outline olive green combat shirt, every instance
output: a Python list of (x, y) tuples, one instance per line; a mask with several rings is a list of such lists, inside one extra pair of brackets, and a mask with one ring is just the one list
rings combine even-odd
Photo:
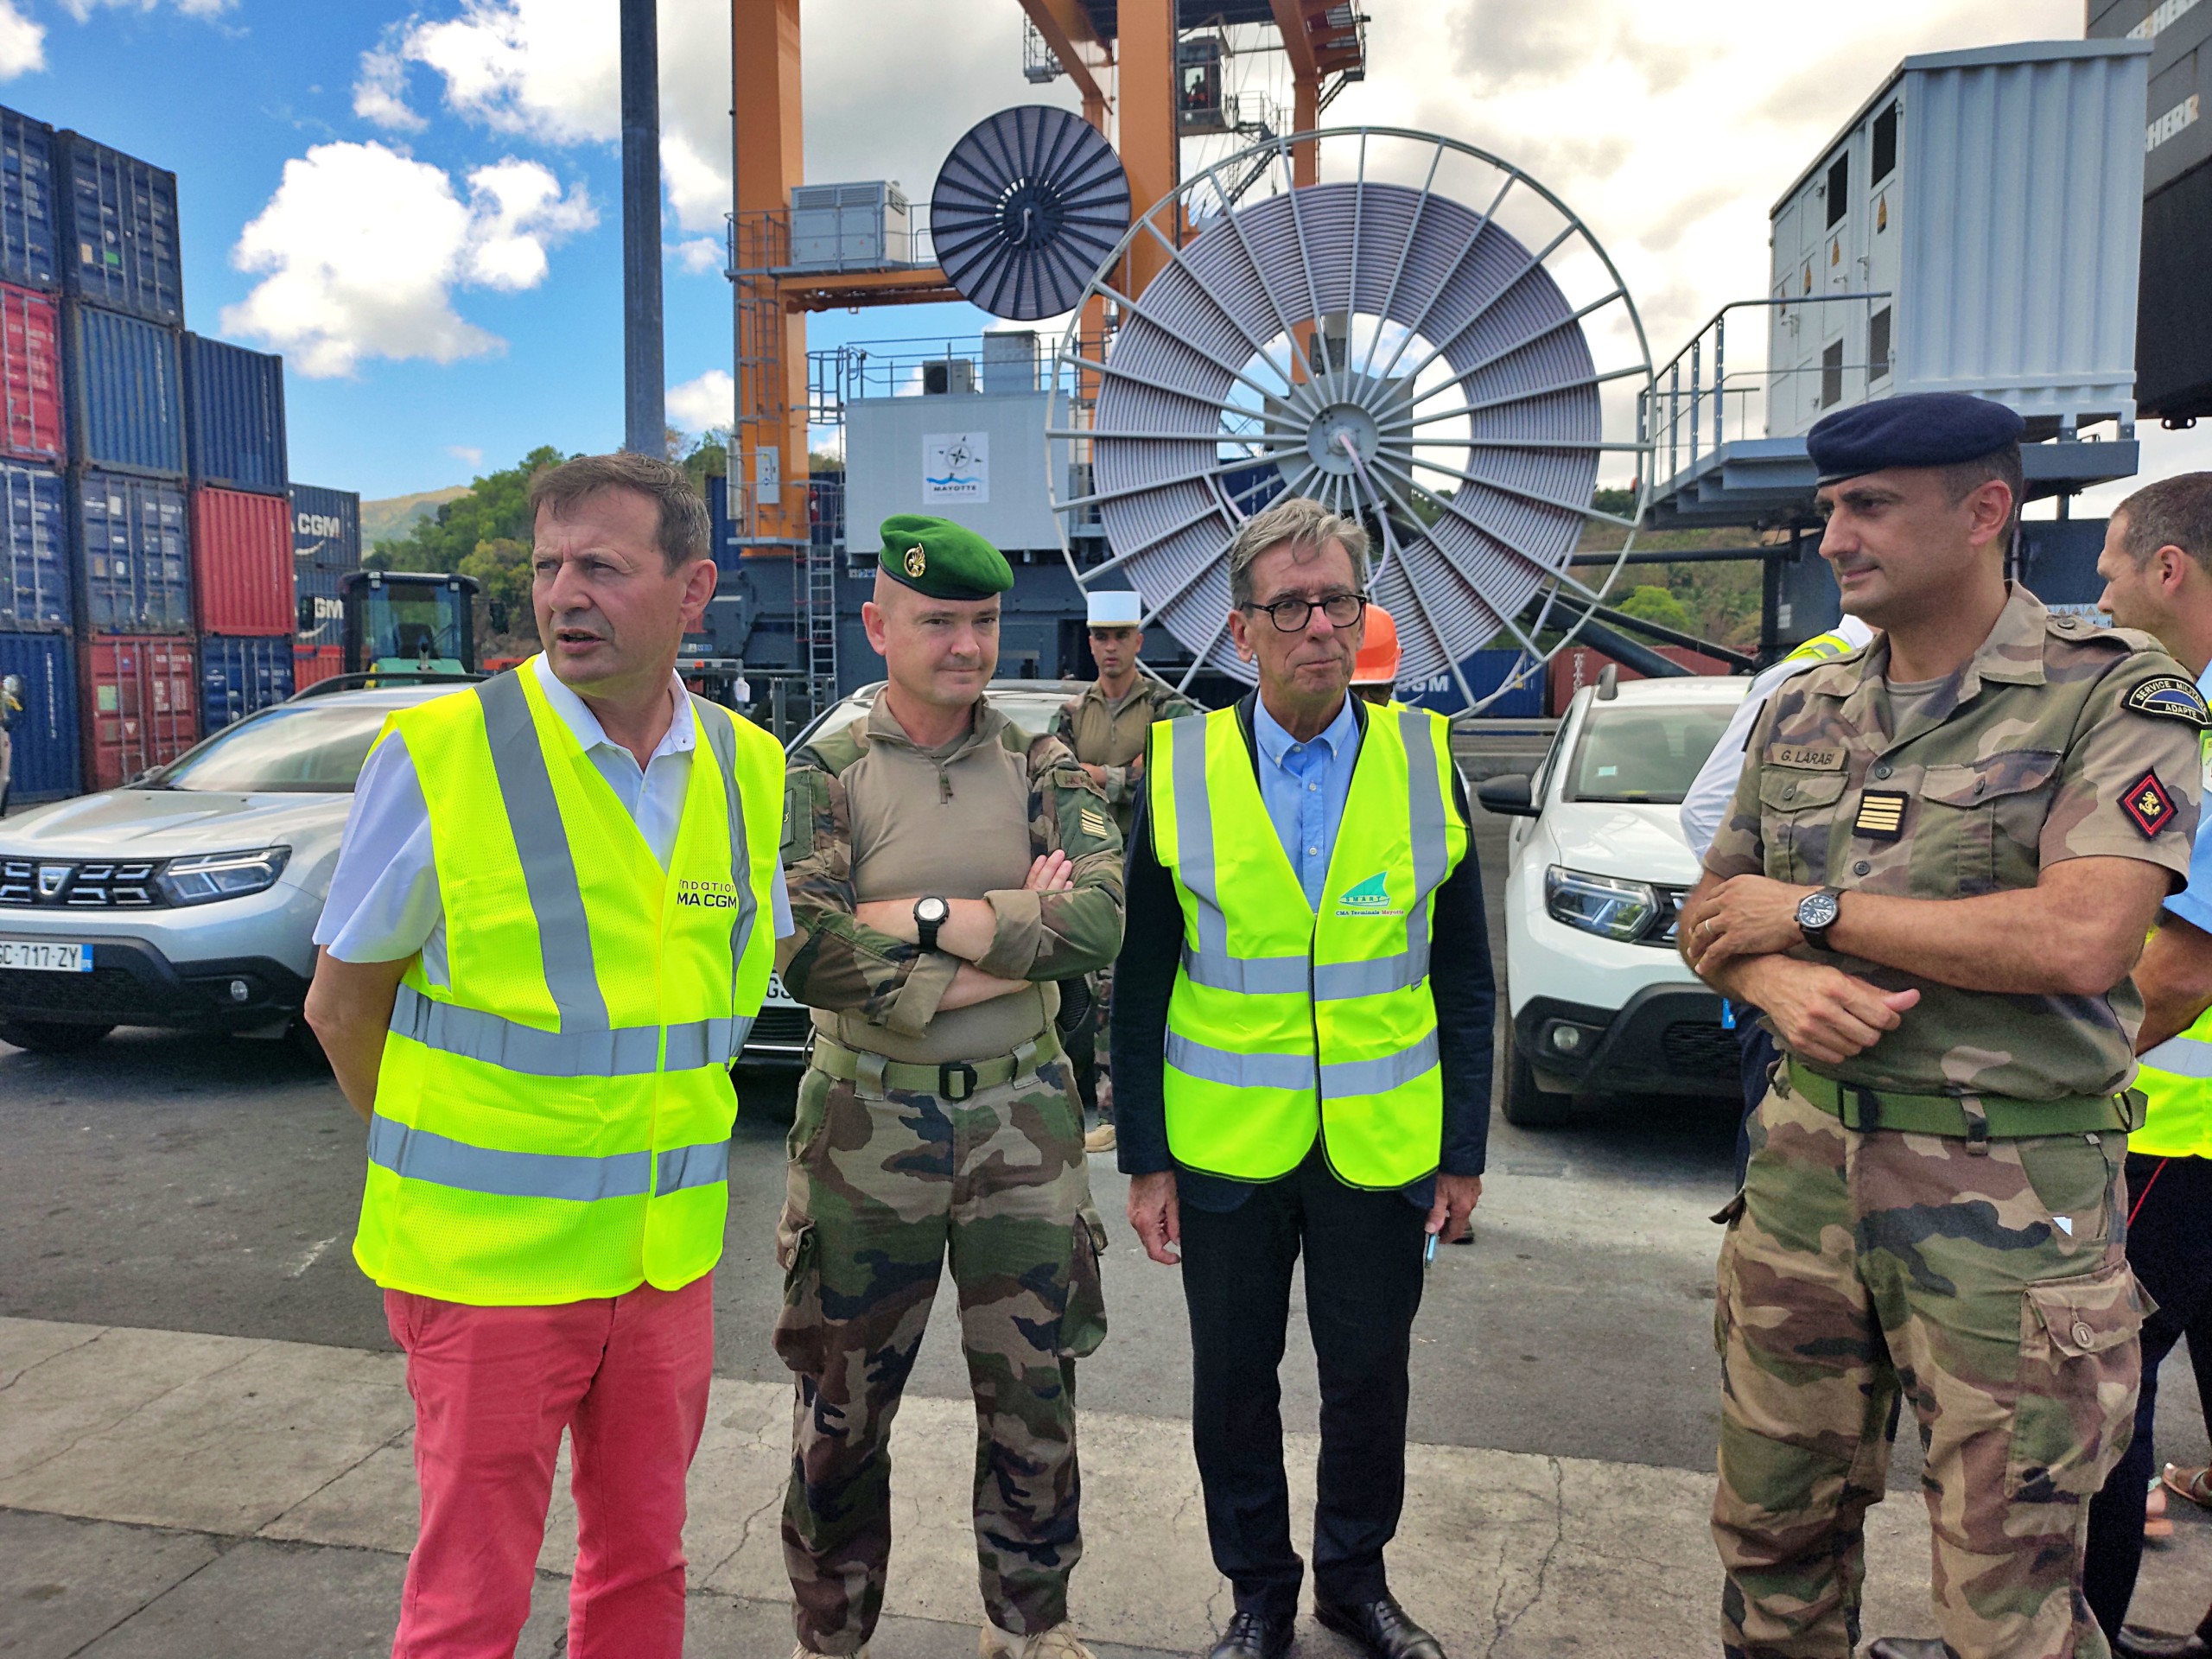
[(1071, 750), (1078, 761), (1103, 768), (1106, 774), (1102, 788), (1125, 842), (1142, 791), (1142, 760), (1152, 724), (1202, 712), (1195, 702), (1141, 672), (1131, 691), (1117, 702), (1109, 698), (1095, 680), (1061, 708), (1053, 734)]
[[(2035, 887), (2043, 868), (2078, 856), (2117, 856), (2155, 863), (2184, 883), (2202, 792), (2198, 699), (2184, 671), (2147, 635), (2050, 614), (2033, 594), (2016, 586), (1989, 636), (1965, 667), (1923, 696), (1904, 696), (1893, 725), (1886, 638), (1786, 680), (1755, 724), (1738, 791), (1705, 861), (1716, 877), (1758, 873), (1784, 882), (1925, 899), (1957, 899)], [(1923, 995), (1897, 1028), (1841, 1065), (1813, 1068), (1842, 1082), (1910, 1093), (1973, 1093), (2031, 1100), (2115, 1093), (2133, 1075), (2132, 1037), (2143, 1012), (2132, 980), (2098, 997), (1963, 991), (1840, 953), (1800, 947), (1792, 956), (1838, 967), (1888, 990), (1917, 988)]]
[[(1058, 980), (1099, 969), (1117, 954), (1122, 927), (1122, 838), (1098, 788), (1054, 737), (1029, 738), (985, 702), (969, 733), (940, 750), (916, 746), (879, 696), (866, 715), (796, 749), (788, 764), (783, 855), (795, 929), (782, 979), (791, 996), (813, 1008), (816, 1028), (849, 1048), (909, 1063), (973, 1062), (1009, 1055), (1047, 1030), (1058, 1009)], [(991, 948), (975, 966), (995, 976), (1031, 982), (1026, 989), (956, 1011), (938, 1007), (962, 961), (859, 924), (853, 912), (859, 902), (928, 895), (988, 900), (997, 920)], [(1058, 849), (1071, 858), (1073, 888), (1042, 894), (1023, 888), (1034, 857)]]

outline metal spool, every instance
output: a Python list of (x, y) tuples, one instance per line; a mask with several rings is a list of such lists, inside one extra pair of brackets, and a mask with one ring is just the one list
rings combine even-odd
[[(1226, 550), (1243, 520), (1286, 492), (1311, 495), (1366, 524), (1373, 539), (1371, 594), (1394, 613), (1404, 656), (1402, 686), (1448, 676), (1470, 710), (1526, 682), (1581, 624), (1621, 567), (1618, 558), (1582, 581), (1567, 566), (1592, 520), (1615, 527), (1624, 558), (1642, 518), (1649, 448), (1635, 431), (1635, 393), (1653, 383), (1642, 322), (1613, 264), (1579, 219), (1520, 168), (1452, 139), (1393, 128), (1325, 131), (1325, 159), (1357, 160), (1349, 177), (1287, 188), (1294, 135), (1226, 159), (1145, 213), (1100, 263), (1083, 297), (1105, 297), (1119, 322), (1107, 352), (1076, 322), (1064, 340), (1052, 417), (1055, 497), (1065, 533), (1095, 512), (1110, 556), (1070, 567), (1084, 588), (1129, 587), (1195, 658), (1185, 684), (1202, 668), (1254, 682), (1229, 639)], [(1501, 635), (1522, 655), (1506, 683), (1478, 696), (1461, 665)], [(1150, 240), (1165, 263), (1138, 297), (1116, 287), (1128, 249)], [(1598, 511), (1592, 498), (1610, 452), (1618, 484), (1638, 484), (1631, 514)], [(1273, 175), (1286, 188), (1238, 206), (1251, 185)]]
[(1007, 319), (1031, 320), (1060, 315), (1076, 302), (1087, 279), (1130, 224), (1131, 198), (1126, 173), (1110, 144), (1079, 117), (1055, 106), (1026, 105), (1000, 111), (975, 126), (955, 146), (941, 168), (931, 198), (931, 230), (937, 257), (952, 286), (978, 308)]

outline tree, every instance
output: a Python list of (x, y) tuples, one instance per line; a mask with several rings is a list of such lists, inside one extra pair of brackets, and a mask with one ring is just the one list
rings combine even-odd
[(525, 626), (531, 613), (531, 546), (523, 540), (501, 537), (480, 542), (473, 551), (460, 563), (459, 572), (477, 581), (493, 614), (505, 613), (510, 631)]
[(365, 563), (372, 568), (435, 572), (467, 572), (467, 563), (485, 544), (505, 540), (528, 549), (533, 529), (528, 505), (529, 481), (537, 472), (567, 459), (557, 448), (541, 445), (512, 467), (474, 479), (468, 493), (441, 505), (433, 516), (418, 520), (404, 537), (378, 542)]
[(1640, 583), (1629, 598), (1616, 607), (1624, 614), (1686, 633), (1695, 634), (1697, 623), (1688, 609), (1662, 586)]

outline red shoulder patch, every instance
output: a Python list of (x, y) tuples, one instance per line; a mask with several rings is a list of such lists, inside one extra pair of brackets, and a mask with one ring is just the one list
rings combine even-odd
[(2154, 769), (2147, 771), (2127, 789), (2120, 804), (2146, 839), (2155, 838), (2177, 814), (2178, 807), (2165, 786), (2158, 779)]

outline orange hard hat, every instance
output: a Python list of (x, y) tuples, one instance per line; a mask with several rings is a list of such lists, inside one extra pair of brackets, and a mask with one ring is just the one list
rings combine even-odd
[(1362, 645), (1357, 656), (1351, 678), (1353, 683), (1395, 684), (1402, 659), (1396, 630), (1391, 613), (1380, 605), (1370, 602), (1364, 610), (1365, 627)]

